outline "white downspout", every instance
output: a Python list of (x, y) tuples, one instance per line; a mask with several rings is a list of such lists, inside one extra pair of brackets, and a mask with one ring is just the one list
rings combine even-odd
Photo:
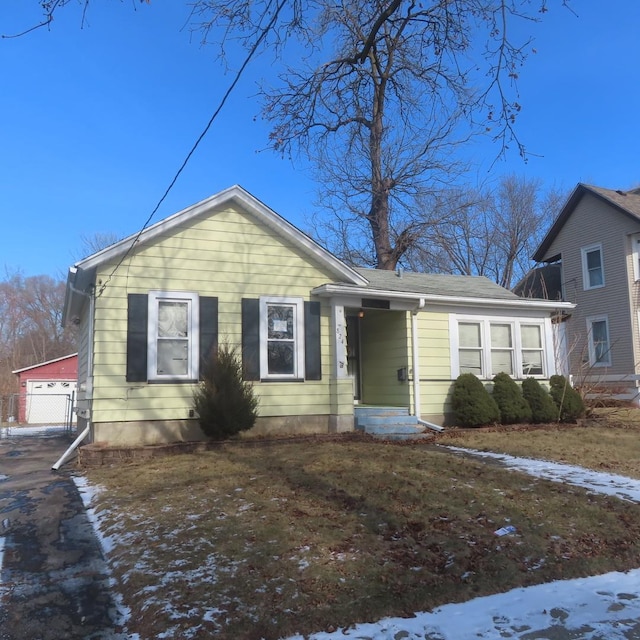
[(52, 467), (52, 470), (56, 471), (69, 459), (71, 455), (83, 440), (86, 438), (90, 431), (90, 425), (88, 425), (81, 434), (80, 434)]
[(414, 414), (419, 420), (421, 415), (420, 396), (420, 382), (419, 359), (418, 319), (418, 312), (425, 307), (425, 298), (420, 298), (418, 305), (412, 312), (411, 321), (412, 345), (412, 358), (413, 380), (414, 407)]
[(440, 432), (444, 431), (444, 427), (421, 419), (420, 388), (419, 353), (418, 326), (417, 319), (419, 311), (424, 309), (426, 302), (424, 298), (421, 298), (418, 305), (412, 312), (411, 324), (412, 342), (412, 357), (413, 379), (414, 407), (414, 413), (419, 423), (427, 427), (432, 430)]
[[(95, 298), (93, 291), (89, 293), (77, 289), (71, 285), (71, 289), (76, 293), (89, 299), (88, 338), (89, 350), (87, 368), (88, 385), (90, 388), (91, 397), (93, 394), (93, 342), (94, 320)], [(51, 468), (56, 472), (64, 464), (65, 464), (83, 440), (89, 435), (91, 427), (91, 419), (92, 411), (89, 409), (89, 419), (86, 427), (78, 436), (58, 460)]]

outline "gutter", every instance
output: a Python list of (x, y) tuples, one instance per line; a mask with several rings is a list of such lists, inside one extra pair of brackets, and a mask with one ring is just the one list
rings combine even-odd
[(575, 308), (575, 303), (521, 298), (486, 298), (429, 294), (422, 294), (408, 291), (404, 292), (376, 289), (365, 287), (359, 288), (337, 284), (327, 284), (314, 288), (311, 293), (321, 297), (329, 297), (334, 295), (353, 296), (402, 300), (414, 300), (418, 302), (422, 300), (435, 304), (449, 304), (459, 306), (474, 306), (531, 309), (548, 311), (557, 310), (571, 310)]

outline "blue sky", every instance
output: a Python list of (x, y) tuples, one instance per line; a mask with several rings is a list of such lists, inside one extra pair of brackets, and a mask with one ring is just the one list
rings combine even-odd
[[(79, 10), (74, 4), (59, 12), (51, 29), (40, 29), (20, 38), (0, 40), (0, 270), (65, 277), (67, 268), (83, 254), (82, 236), (106, 233), (124, 236), (135, 232), (142, 226), (212, 114), (233, 76), (224, 70), (213, 47), (202, 48), (185, 27), (189, 8), (178, 0), (145, 3), (104, 1), (92, 3), (83, 29)], [(611, 188), (639, 186), (638, 155), (640, 151), (640, 86), (638, 82), (640, 3), (636, 0), (612, 0), (604, 10), (601, 2), (572, 0), (575, 14), (561, 7), (561, 0), (548, 0), (549, 10), (540, 23), (529, 26), (537, 53), (528, 59), (518, 83), (523, 110), (517, 125), (520, 137), (532, 155), (526, 165), (515, 152), (493, 164), (497, 149), (483, 143), (464, 149), (481, 181), (512, 173), (542, 180), (544, 184), (570, 190), (580, 181)], [(159, 220), (236, 182), (305, 231), (316, 190), (302, 160), (291, 163), (266, 149), (268, 128), (257, 116), (256, 82), (272, 73), (271, 58), (256, 59), (153, 221)], [(0, 0), (0, 34), (13, 34), (38, 21), (37, 0)]]

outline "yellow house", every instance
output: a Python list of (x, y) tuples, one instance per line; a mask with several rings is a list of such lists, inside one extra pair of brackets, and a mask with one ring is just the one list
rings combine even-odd
[(63, 321), (79, 326), (78, 395), (78, 428), (88, 429), (91, 441), (123, 446), (202, 439), (192, 400), (202, 358), (223, 341), (240, 347), (245, 378), (252, 381), (260, 402), (258, 422), (248, 435), (275, 433), (336, 433), (354, 430), (354, 405), (378, 405), (404, 408), (422, 424), (436, 427), (450, 420), (448, 399), (452, 383), (459, 373), (469, 371), (489, 381), (498, 371), (508, 371), (515, 379), (531, 376), (546, 379), (555, 372), (552, 316), (571, 304), (521, 298), (484, 278), (355, 269), (345, 264), (237, 185), (225, 190), (76, 263), (69, 271)]

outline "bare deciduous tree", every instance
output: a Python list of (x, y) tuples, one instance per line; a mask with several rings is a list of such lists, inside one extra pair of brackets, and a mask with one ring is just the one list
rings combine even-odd
[[(418, 206), (419, 199), (448, 185), (460, 169), (454, 159), (457, 148), (478, 132), (494, 137), (502, 151), (511, 143), (526, 153), (513, 128), (521, 106), (514, 86), (531, 46), (530, 40), (515, 41), (511, 30), (517, 20), (534, 21), (547, 10), (546, 0), (338, 0), (191, 0), (194, 29), (201, 33), (203, 41), (215, 43), (225, 58), (239, 43), (253, 55), (258, 49), (272, 51), (284, 69), (272, 86), (263, 85), (264, 117), (272, 123), (271, 146), (286, 155), (305, 154), (317, 165), (323, 209), (341, 215), (338, 226), (345, 228), (348, 252), (384, 269), (391, 269), (411, 249), (424, 240), (425, 222)], [(45, 15), (42, 25), (50, 24), (53, 13), (70, 0), (39, 0)], [(89, 0), (80, 0), (86, 8)]]
[[(424, 239), (425, 223), (417, 205), (419, 198), (448, 184), (460, 168), (453, 159), (456, 148), (474, 134), (489, 131), (505, 147), (511, 140), (525, 153), (514, 132), (514, 122), (521, 108), (512, 87), (527, 54), (530, 42), (515, 43), (508, 33), (514, 19), (536, 20), (531, 3), (524, 0), (464, 0), (456, 2), (397, 0), (356, 1), (300, 0), (283, 12), (272, 42), (279, 49), (289, 36), (297, 36), (303, 54), (280, 75), (280, 84), (262, 88), (265, 116), (273, 125), (271, 140), (273, 147), (286, 154), (304, 153), (317, 164), (322, 206), (339, 216), (335, 223), (346, 241), (343, 254), (385, 269), (393, 268), (406, 252)], [(223, 47), (233, 35), (252, 43), (268, 17), (280, 10), (277, 2), (240, 0), (201, 0), (194, 3), (196, 15), (200, 17), (205, 36), (219, 37), (221, 28)], [(537, 8), (547, 10), (543, 1)]]
[(75, 351), (75, 338), (72, 331), (61, 327), (61, 320), (65, 291), (65, 284), (46, 275), (25, 277), (18, 272), (5, 277), (0, 283), (0, 396), (15, 391), (16, 378), (11, 372), (17, 369), (64, 356)]
[(98, 252), (114, 244), (123, 238), (112, 232), (96, 232), (91, 235), (82, 234), (80, 238), (82, 247), (80, 253), (77, 257), (81, 259)]
[(441, 193), (423, 206), (439, 221), (430, 228), (430, 238), (423, 244), (416, 246), (408, 258), (412, 267), (423, 270), (470, 275), (482, 275), (507, 288), (512, 288), (533, 265), (530, 258), (560, 207), (563, 197), (556, 189), (544, 193), (540, 181), (511, 175), (505, 177), (492, 189), (456, 189)]

